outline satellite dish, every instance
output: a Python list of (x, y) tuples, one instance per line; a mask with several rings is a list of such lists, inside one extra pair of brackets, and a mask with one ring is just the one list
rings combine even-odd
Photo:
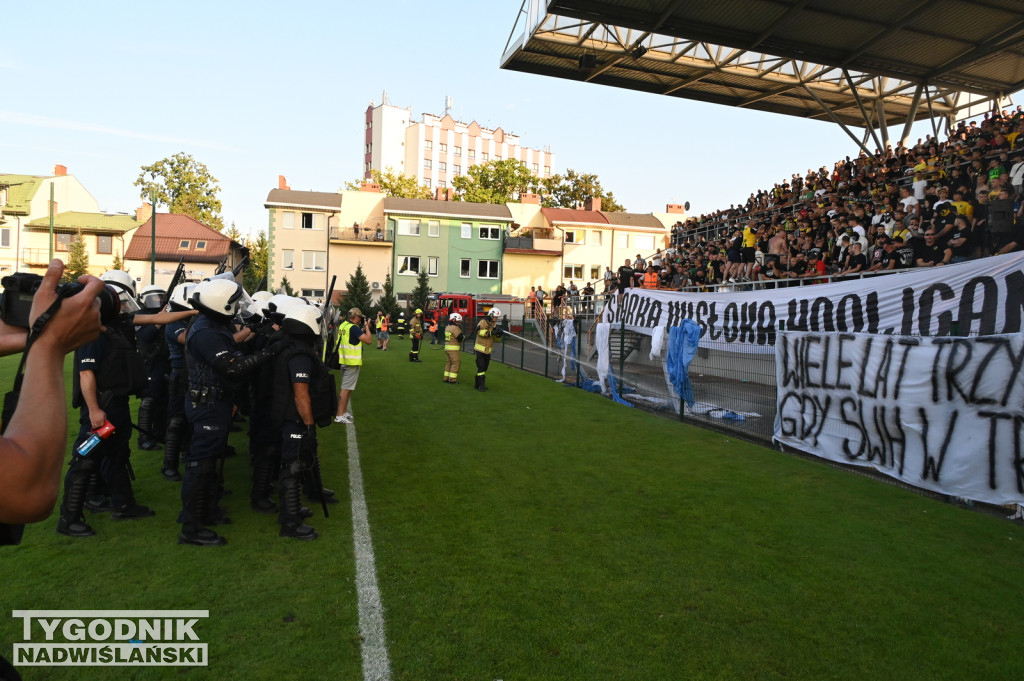
[(685, 210), (688, 211), (690, 210), (690, 202), (686, 201), (688, 202), (685, 202), (684, 207)]

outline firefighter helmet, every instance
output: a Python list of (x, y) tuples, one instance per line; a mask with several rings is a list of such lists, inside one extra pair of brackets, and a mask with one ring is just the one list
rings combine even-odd
[(495, 307), (492, 307), (488, 313), (491, 317), (498, 318), (502, 316), (502, 314), (501, 310)]
[(458, 323), (462, 321), (462, 315), (458, 313), (453, 313), (449, 315), (449, 320), (454, 323)]

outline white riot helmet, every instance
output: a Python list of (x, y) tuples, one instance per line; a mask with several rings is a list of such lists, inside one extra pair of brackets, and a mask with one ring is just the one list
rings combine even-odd
[(170, 308), (174, 311), (185, 311), (193, 309), (189, 301), (195, 286), (194, 284), (180, 284), (173, 289), (169, 299)]
[(268, 291), (257, 291), (252, 294), (251, 297), (254, 302), (264, 301), (268, 301), (275, 295)]
[(321, 336), (321, 313), (315, 306), (302, 304), (292, 306), (285, 315), (281, 327), (288, 334), (303, 336)]
[(306, 305), (301, 299), (282, 294), (275, 294), (267, 302), (267, 313), (269, 318), (273, 320), (275, 324), (281, 324), (288, 311), (294, 306)]
[(197, 285), (191, 296), (190, 301), (195, 308), (228, 320), (233, 319), (238, 312), (240, 302), (243, 292), (241, 286), (232, 280), (224, 279), (210, 279)]
[(120, 314), (133, 314), (139, 311), (140, 307), (136, 297), (135, 281), (130, 274), (122, 270), (111, 270), (102, 274), (99, 278), (118, 291), (120, 303)]
[(453, 323), (458, 323), (462, 321), (462, 315), (458, 313), (453, 313), (449, 315), (449, 321)]
[(162, 304), (166, 295), (166, 290), (159, 285), (151, 284), (143, 288), (138, 297), (141, 307), (145, 309), (158, 310), (162, 307)]
[(490, 309), (488, 313), (490, 316), (496, 319), (501, 317), (503, 312), (499, 309), (495, 307)]

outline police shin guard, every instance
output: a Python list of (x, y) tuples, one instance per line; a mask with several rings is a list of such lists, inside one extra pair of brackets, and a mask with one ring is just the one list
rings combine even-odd
[(226, 544), (226, 540), (215, 532), (203, 526), (203, 520), (206, 514), (206, 508), (213, 500), (210, 496), (210, 490), (216, 482), (216, 462), (213, 458), (187, 462), (185, 476), (182, 488), (182, 527), (177, 543), (204, 546), (218, 546)]
[(279, 536), (294, 538), (302, 540), (312, 540), (318, 537), (316, 530), (303, 522), (304, 515), (301, 503), (301, 483), (303, 464), (296, 460), (289, 463), (282, 472), (279, 482), (279, 496), (280, 508), (279, 519), (281, 526)]
[(277, 511), (277, 506), (270, 497), (272, 489), (272, 482), (275, 476), (279, 464), (276, 456), (271, 451), (264, 451), (254, 463), (250, 506), (255, 511), (268, 514)]
[(152, 436), (152, 431), (154, 427), (154, 413), (156, 406), (156, 400), (152, 397), (143, 397), (140, 403), (138, 414), (138, 426), (139, 430), (138, 439), (138, 445), (140, 449), (147, 450), (158, 449), (158, 443)]
[(72, 537), (85, 537), (95, 535), (94, 531), (84, 520), (83, 510), (90, 476), (95, 463), (75, 455), (65, 479), (64, 495), (60, 508), (60, 516), (56, 529), (57, 533)]
[(183, 417), (175, 416), (169, 421), (165, 437), (164, 456), (162, 467), (162, 476), (169, 481), (181, 481), (182, 479), (178, 469), (183, 437), (187, 423)]

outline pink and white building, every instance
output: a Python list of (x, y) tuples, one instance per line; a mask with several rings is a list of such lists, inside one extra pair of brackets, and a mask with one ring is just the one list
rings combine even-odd
[(419, 183), (431, 188), (448, 188), (454, 177), (465, 174), (472, 165), (495, 160), (517, 159), (523, 162), (532, 173), (541, 178), (555, 174), (555, 155), (548, 150), (521, 146), (519, 136), (505, 132), (501, 127), (493, 129), (482, 127), (475, 121), (468, 124), (454, 119), (450, 114), (439, 115), (424, 113), (421, 121), (414, 121), (410, 108), (397, 107), (385, 102), (376, 106), (371, 102), (365, 113), (364, 177), (369, 179), (371, 169), (384, 170), (388, 167), (405, 175), (415, 177)]

